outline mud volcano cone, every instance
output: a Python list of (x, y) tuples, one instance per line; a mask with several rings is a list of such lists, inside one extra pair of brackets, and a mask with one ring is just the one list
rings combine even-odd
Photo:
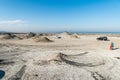
[(12, 39), (14, 37), (10, 34), (5, 34), (1, 36), (1, 39)]
[(75, 33), (70, 36), (72, 38), (79, 38), (77, 34)]
[(32, 39), (36, 42), (53, 42), (53, 41), (46, 37), (36, 37)]

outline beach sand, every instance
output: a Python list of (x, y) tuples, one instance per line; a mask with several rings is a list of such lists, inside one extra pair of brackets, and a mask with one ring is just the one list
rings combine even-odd
[[(69, 37), (71, 36), (66, 34), (62, 34), (56, 35), (61, 37), (60, 39), (56, 38), (55, 34), (53, 35), (46, 36), (54, 42), (36, 42), (31, 38), (19, 40), (20, 39), (14, 39), (0, 40), (0, 69), (5, 71), (5, 75), (2, 80), (120, 80), (120, 53), (120, 37), (114, 36), (109, 36), (107, 37), (111, 40), (109, 41), (99, 41), (95, 39), (98, 37), (103, 35), (78, 35), (77, 34), (78, 38), (74, 37)], [(109, 50), (110, 42), (114, 42), (115, 46), (115, 50)]]

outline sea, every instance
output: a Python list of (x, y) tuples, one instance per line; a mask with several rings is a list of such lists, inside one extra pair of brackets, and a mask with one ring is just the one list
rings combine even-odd
[(77, 34), (120, 34), (120, 32), (77, 32)]
[[(75, 33), (80, 34), (120, 34), (120, 32), (68, 32), (67, 30), (67, 33), (71, 34)], [(64, 33), (62, 32), (54, 32), (59, 34), (60, 33)]]

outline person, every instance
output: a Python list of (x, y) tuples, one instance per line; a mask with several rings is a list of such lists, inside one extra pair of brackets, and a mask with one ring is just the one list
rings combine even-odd
[(114, 44), (115, 43), (111, 42), (112, 46), (112, 51), (114, 48)]
[(5, 76), (5, 72), (2, 70), (0, 70), (0, 79), (1, 79)]

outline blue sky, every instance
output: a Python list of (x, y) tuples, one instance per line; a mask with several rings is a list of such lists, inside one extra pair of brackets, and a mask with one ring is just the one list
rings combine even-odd
[(36, 32), (49, 32), (66, 31), (89, 32), (120, 32), (120, 0), (0, 0), (0, 31), (4, 31), (21, 32), (31, 32), (29, 31)]

